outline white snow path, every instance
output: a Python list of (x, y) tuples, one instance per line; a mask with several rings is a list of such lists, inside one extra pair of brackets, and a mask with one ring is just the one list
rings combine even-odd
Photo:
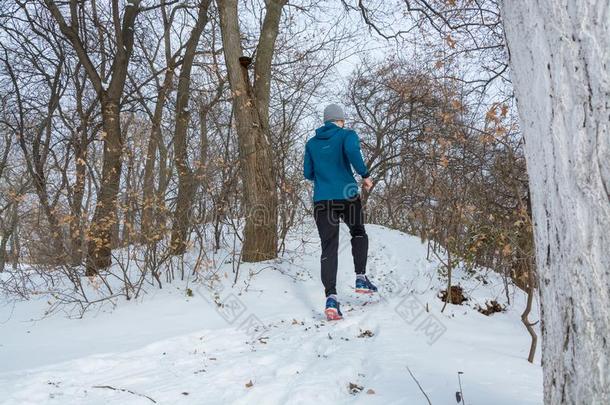
[[(12, 318), (0, 326), (0, 404), (153, 404), (146, 396), (161, 404), (423, 404), (427, 403), (406, 369), (408, 365), (434, 404), (455, 404), (455, 392), (458, 388), (457, 371), (463, 371), (462, 382), (466, 404), (542, 404), (541, 367), (527, 363), (528, 336), (519, 322), (520, 301), (505, 313), (485, 317), (468, 306), (452, 306), (441, 315), (441, 302), (435, 296), (442, 281), (429, 276), (434, 266), (425, 261), (425, 248), (414, 238), (383, 228), (370, 226), (371, 241), (370, 273), (379, 281), (382, 299), (359, 296), (351, 292), (352, 276), (348, 248), (340, 256), (339, 293), (345, 320), (331, 323), (324, 321), (321, 312), (323, 298), (318, 279), (316, 246), (292, 263), (280, 263), (279, 270), (293, 276), (297, 268), (309, 270), (297, 280), (269, 268), (252, 279), (248, 291), (221, 291), (225, 298), (231, 293), (244, 305), (244, 312), (229, 325), (201, 295), (186, 299), (183, 292), (171, 287), (138, 303), (121, 303), (115, 311), (73, 320), (54, 317), (31, 324), (18, 317), (29, 312), (18, 305)], [(431, 313), (447, 331), (431, 345), (424, 331), (417, 329), (418, 321), (409, 324), (395, 309), (412, 296), (429, 309), (420, 319)], [(463, 284), (475, 299), (503, 297), (498, 292), (471, 279), (464, 279)], [(261, 320), (266, 327), (248, 335), (241, 325), (251, 314)], [(347, 387), (350, 382), (364, 387), (361, 393), (350, 394)], [(357, 337), (365, 330), (372, 331), (373, 337)], [(111, 386), (121, 391), (93, 386)]]

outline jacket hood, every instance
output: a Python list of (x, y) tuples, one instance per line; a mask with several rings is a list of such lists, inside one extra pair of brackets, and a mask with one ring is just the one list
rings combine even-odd
[(320, 139), (328, 139), (341, 130), (342, 128), (330, 121), (327, 121), (323, 126), (318, 128), (315, 132), (316, 132), (315, 138)]

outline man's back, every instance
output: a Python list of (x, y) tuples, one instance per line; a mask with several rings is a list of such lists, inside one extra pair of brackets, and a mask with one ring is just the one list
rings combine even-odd
[(358, 195), (358, 187), (350, 166), (353, 166), (357, 173), (367, 178), (368, 172), (361, 155), (359, 138), (356, 133), (352, 130), (342, 128), (332, 122), (326, 122), (325, 125), (316, 130), (316, 135), (307, 142), (305, 150), (304, 167), (304, 176), (308, 179), (314, 181), (314, 201), (348, 199)]

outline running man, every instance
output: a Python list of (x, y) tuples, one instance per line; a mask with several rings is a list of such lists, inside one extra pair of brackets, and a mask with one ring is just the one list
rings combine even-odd
[(359, 189), (351, 167), (362, 177), (362, 186), (366, 191), (370, 190), (373, 184), (361, 153), (359, 138), (355, 131), (345, 128), (345, 113), (339, 105), (331, 104), (324, 109), (324, 125), (316, 130), (315, 136), (307, 142), (304, 155), (304, 177), (314, 182), (314, 215), (321, 242), (321, 278), (325, 289), (326, 299), (325, 313), (329, 321), (342, 319), (336, 288), (336, 281), (338, 261), (339, 221), (342, 220), (349, 227), (351, 238), (352, 253), (356, 277), (355, 288), (357, 293), (373, 294), (377, 289), (366, 276), (366, 267), (368, 251), (368, 237), (365, 230)]

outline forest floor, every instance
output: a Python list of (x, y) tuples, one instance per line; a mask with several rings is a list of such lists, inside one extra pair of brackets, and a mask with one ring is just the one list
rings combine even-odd
[(42, 296), (26, 302), (0, 301), (0, 404), (361, 404), (428, 404), (424, 391), (432, 405), (455, 404), (459, 376), (466, 405), (542, 404), (542, 374), (538, 356), (534, 365), (526, 361), (530, 338), (519, 319), (526, 299), (521, 291), (510, 289), (511, 305), (503, 312), (485, 316), (475, 309), (493, 299), (503, 305), (507, 302), (501, 278), (493, 272), (468, 273), (457, 269), (454, 279), (469, 299), (462, 305), (450, 305), (441, 313), (443, 303), (438, 297), (446, 282), (438, 273), (439, 262), (426, 260), (427, 247), (414, 237), (379, 226), (367, 226), (370, 239), (369, 274), (381, 291), (372, 297), (355, 294), (348, 229), (341, 228), (338, 291), (345, 319), (328, 323), (323, 316), (324, 297), (319, 278), (319, 242), (311, 225), (292, 233), (282, 260), (241, 265), (236, 283), (230, 256), (219, 251), (211, 261), (218, 278), (175, 282), (160, 289), (149, 288), (142, 298), (94, 308), (77, 320), (59, 311), (44, 317), (50, 297)]

